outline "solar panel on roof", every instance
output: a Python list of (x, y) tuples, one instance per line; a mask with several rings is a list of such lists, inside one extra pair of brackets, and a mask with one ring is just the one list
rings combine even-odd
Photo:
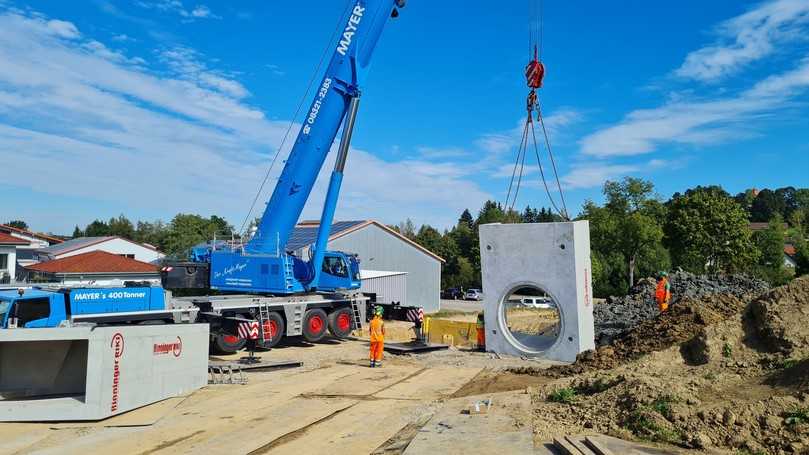
[[(294, 251), (306, 247), (315, 243), (317, 236), (318, 226), (296, 226), (290, 236), (286, 248), (289, 251)], [(330, 232), (330, 237), (350, 229), (366, 221), (340, 221), (333, 223)]]

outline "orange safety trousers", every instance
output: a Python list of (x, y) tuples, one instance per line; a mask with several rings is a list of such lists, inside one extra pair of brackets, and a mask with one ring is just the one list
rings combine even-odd
[(481, 327), (477, 327), (477, 347), (480, 348), (484, 348), (485, 346), (485, 328)]
[(370, 346), (369, 359), (373, 361), (381, 361), (383, 357), (384, 347), (384, 337), (385, 333), (384, 324), (380, 317), (376, 316), (371, 320), (369, 325), (370, 337)]
[(384, 341), (375, 341), (370, 343), (370, 348), (369, 359), (373, 361), (379, 362), (383, 360), (384, 345)]

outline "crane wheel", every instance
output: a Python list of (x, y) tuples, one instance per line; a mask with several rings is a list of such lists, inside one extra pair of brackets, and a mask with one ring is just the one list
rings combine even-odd
[(215, 354), (224, 355), (233, 354), (244, 348), (246, 340), (237, 336), (220, 334), (214, 336), (211, 342), (211, 351)]
[(261, 333), (266, 334), (263, 339), (257, 341), (257, 347), (264, 349), (269, 349), (277, 345), (284, 336), (286, 332), (284, 320), (278, 312), (270, 312)]
[(316, 342), (320, 340), (325, 336), (328, 326), (328, 319), (326, 313), (321, 309), (315, 308), (306, 311), (303, 320), (303, 328), (302, 332), (304, 339), (308, 342)]
[(329, 323), (329, 331), (335, 338), (344, 339), (350, 336), (353, 326), (353, 314), (350, 308), (339, 308), (328, 315)]

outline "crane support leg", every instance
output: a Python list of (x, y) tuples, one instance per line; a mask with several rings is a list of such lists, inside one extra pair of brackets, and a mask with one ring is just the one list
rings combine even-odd
[(314, 246), (314, 254), (311, 264), (313, 272), (313, 279), (307, 286), (309, 291), (315, 291), (319, 285), (324, 255), (326, 250), (343, 177), (343, 172), (346, 162), (359, 104), (359, 96), (353, 96), (351, 99), (342, 134), (334, 169), (331, 175), (326, 198), (324, 205), (316, 242)]

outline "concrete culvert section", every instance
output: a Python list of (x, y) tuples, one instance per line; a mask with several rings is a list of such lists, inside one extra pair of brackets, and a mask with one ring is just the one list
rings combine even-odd
[(506, 295), (499, 306), (502, 319), (507, 330), (506, 336), (510, 338), (524, 350), (539, 353), (547, 350), (556, 343), (561, 331), (561, 317), (558, 304), (547, 292), (540, 288), (532, 286), (521, 286)]

